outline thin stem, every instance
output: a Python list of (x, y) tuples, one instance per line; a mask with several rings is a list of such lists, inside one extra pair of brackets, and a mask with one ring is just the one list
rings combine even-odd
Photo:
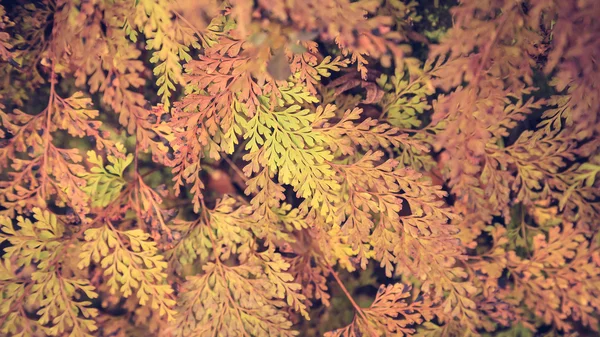
[(523, 238), (525, 241), (525, 248), (526, 252), (529, 257), (531, 256), (529, 249), (527, 234), (527, 230), (526, 226), (525, 217), (526, 212), (525, 209), (521, 209), (521, 215), (520, 220), (521, 222), (520, 227), (522, 234)]
[[(48, 179), (48, 151), (52, 140), (50, 136), (51, 117), (52, 117), (55, 93), (56, 74), (54, 70), (54, 60), (52, 60), (51, 72), (50, 85), (51, 83), (50, 91), (50, 95), (47, 108), (46, 109), (46, 118), (44, 138), (44, 151), (43, 168), (42, 172), (44, 180)], [(47, 192), (43, 184), (41, 192), (43, 198), (45, 197)]]
[(329, 265), (326, 266), (342, 290), (353, 306), (358, 314), (365, 322), (368, 326), (369, 322), (368, 319), (364, 313), (362, 309), (354, 300), (352, 296), (347, 289), (339, 277), (336, 271), (332, 270), (334, 269)]
[(199, 37), (197, 38), (203, 39), (203, 35), (184, 17), (179, 13), (177, 11), (173, 10), (172, 12), (181, 20), (189, 26), (192, 31)]
[(136, 140), (134, 152), (134, 171), (137, 176), (138, 173), (138, 147), (137, 134), (136, 136)]
[(241, 169), (229, 158), (226, 156), (222, 157), (236, 173), (246, 184), (248, 180), (248, 179), (243, 173)]

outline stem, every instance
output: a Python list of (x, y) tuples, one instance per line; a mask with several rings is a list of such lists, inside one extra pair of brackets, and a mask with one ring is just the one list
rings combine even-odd
[[(53, 108), (55, 93), (56, 75), (54, 71), (54, 60), (52, 60), (51, 72), (50, 85), (51, 83), (50, 91), (50, 95), (47, 108), (46, 109), (46, 120), (44, 138), (44, 157), (42, 175), (43, 173), (44, 182), (48, 177), (48, 151), (52, 140), (50, 136), (50, 132), (51, 118), (53, 112)], [(43, 183), (41, 193), (43, 198), (46, 196), (45, 184)]]
[(188, 20), (175, 10), (171, 11), (181, 20), (188, 25), (191, 30), (201, 39), (203, 38), (203, 36), (196, 28), (196, 27), (191, 24)]
[(248, 179), (243, 173), (239, 167), (229, 158), (227, 156), (223, 156), (223, 158), (228, 164), (236, 173), (246, 184), (248, 180)]
[(520, 227), (522, 234), (523, 238), (525, 241), (525, 247), (526, 253), (530, 258), (531, 254), (529, 250), (527, 234), (527, 230), (525, 221), (525, 217), (526, 211), (522, 205), (520, 216), (521, 214), (520, 220), (521, 222)]
[(361, 307), (359, 307), (339, 277), (336, 271), (334, 271), (332, 267), (328, 264), (327, 267), (330, 272), (331, 273), (338, 284), (355, 309), (355, 310), (359, 315), (365, 322), (368, 327), (369, 323), (369, 322)]

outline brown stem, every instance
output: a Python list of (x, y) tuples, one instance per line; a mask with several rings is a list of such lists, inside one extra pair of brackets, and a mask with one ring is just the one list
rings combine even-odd
[[(51, 83), (48, 105), (46, 109), (46, 118), (44, 138), (44, 151), (43, 168), (42, 172), (44, 180), (48, 179), (48, 151), (52, 140), (50, 136), (51, 117), (52, 117), (54, 101), (55, 94), (55, 90), (56, 76), (54, 69), (54, 60), (52, 60), (51, 72), (50, 85)], [(43, 183), (41, 193), (45, 199), (47, 192)]]
[(248, 179), (243, 173), (239, 167), (229, 158), (227, 156), (223, 156), (223, 160), (225, 160), (228, 164), (236, 173), (246, 184), (248, 180)]
[[(354, 300), (352, 296), (347, 289), (339, 277), (336, 271), (334, 271), (332, 267), (329, 265), (326, 266), (342, 290), (353, 306), (355, 310), (358, 314), (365, 322), (366, 326), (369, 327), (369, 321), (362, 309)], [(370, 331), (373, 335), (374, 336), (378, 335)]]
[(175, 10), (171, 11), (181, 20), (188, 25), (197, 36), (201, 39), (203, 38), (202, 34), (196, 29), (196, 27), (191, 24), (188, 20)]

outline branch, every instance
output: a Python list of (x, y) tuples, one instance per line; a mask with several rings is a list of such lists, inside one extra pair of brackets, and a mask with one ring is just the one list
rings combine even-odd
[(372, 336), (378, 336), (376, 333), (371, 330), (367, 316), (364, 313), (362, 309), (354, 300), (352, 296), (347, 289), (339, 277), (336, 271), (334, 271), (332, 267), (328, 264), (327, 263), (327, 267), (329, 271), (333, 276), (336, 281), (339, 285), (342, 290), (351, 303), (355, 310), (358, 314), (365, 322), (366, 326), (369, 330)]

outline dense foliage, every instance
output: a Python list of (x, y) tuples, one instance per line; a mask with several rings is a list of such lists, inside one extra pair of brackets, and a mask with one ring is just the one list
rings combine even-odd
[(0, 336), (8, 336), (390, 336), (572, 336), (598, 330), (600, 305), (600, 178), (600, 0), (463, 0), (459, 2), (399, 0), (34, 0), (3, 3), (0, 8)]

